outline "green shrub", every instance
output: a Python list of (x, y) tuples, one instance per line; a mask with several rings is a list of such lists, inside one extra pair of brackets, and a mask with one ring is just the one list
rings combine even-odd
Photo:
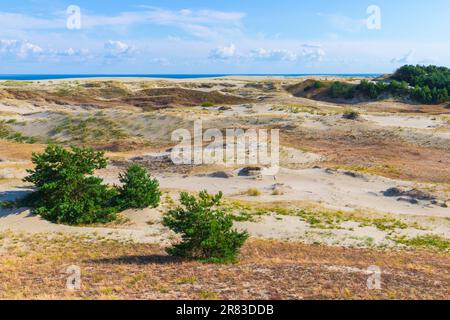
[(233, 219), (231, 215), (227, 214), (219, 208), (220, 202), (222, 197), (222, 193), (215, 195), (210, 195), (205, 191), (201, 191), (198, 199), (186, 193), (181, 193), (181, 202), (182, 206), (168, 212), (163, 219), (163, 224), (175, 232), (180, 234), (182, 238), (182, 242), (167, 250), (169, 254), (189, 258), (201, 259), (212, 262), (231, 262), (235, 261), (240, 249), (249, 236), (247, 232), (240, 232), (232, 230), (233, 224)]
[(101, 222), (108, 222), (115, 219), (117, 210), (112, 201), (116, 194), (116, 190), (103, 184), (102, 179), (92, 176), (95, 170), (105, 168), (108, 163), (103, 152), (96, 152), (91, 149), (74, 147), (69, 151), (58, 145), (49, 145), (43, 154), (33, 154), (32, 161), (35, 166), (34, 170), (28, 170), (29, 175), (23, 181), (34, 183), (37, 190), (25, 199), (22, 203), (33, 208), (33, 212), (53, 222), (70, 224), (74, 225)]
[(323, 86), (322, 82), (318, 81), (315, 81), (313, 87), (317, 89), (322, 88)]
[(146, 169), (138, 165), (134, 164), (129, 167), (125, 173), (120, 174), (119, 179), (123, 186), (119, 188), (118, 203), (121, 209), (136, 208), (156, 207), (159, 205), (161, 193), (159, 190), (159, 184), (157, 180), (151, 178)]
[(353, 99), (355, 94), (355, 86), (353, 85), (340, 82), (336, 81), (331, 85), (330, 90), (330, 94), (332, 98), (338, 98)]

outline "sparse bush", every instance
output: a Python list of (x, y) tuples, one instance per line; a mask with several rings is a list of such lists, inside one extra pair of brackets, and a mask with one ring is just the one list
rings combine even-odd
[(278, 188), (274, 188), (272, 191), (271, 195), (277, 196), (282, 195), (284, 195), (284, 192)]
[(220, 202), (223, 194), (211, 195), (205, 191), (201, 191), (198, 198), (187, 193), (181, 193), (181, 207), (170, 211), (163, 217), (163, 224), (175, 232), (181, 235), (182, 242), (167, 250), (169, 254), (189, 258), (201, 259), (212, 262), (231, 262), (235, 261), (240, 249), (249, 236), (247, 232), (240, 232), (232, 230), (233, 224), (233, 217), (219, 208)]
[(354, 110), (345, 110), (342, 117), (345, 119), (351, 120), (355, 120), (359, 118), (359, 112), (358, 112)]
[(108, 161), (102, 152), (96, 152), (91, 149), (72, 147), (71, 151), (67, 150), (60, 146), (54, 145), (49, 145), (43, 154), (33, 154), (32, 161), (35, 166), (34, 170), (28, 170), (29, 175), (23, 180), (32, 183), (36, 186), (37, 190), (22, 201), (24, 205), (31, 206), (34, 213), (53, 222), (70, 224), (74, 225), (101, 222), (108, 222), (115, 219), (117, 210), (112, 204), (112, 200), (116, 194), (116, 190), (103, 184), (102, 179), (92, 176), (95, 170), (105, 168)]
[(214, 103), (210, 102), (204, 102), (200, 105), (203, 107), (213, 107), (214, 105)]
[(246, 196), (247, 195), (250, 196), (254, 196), (254, 197), (262, 195), (261, 194), (261, 192), (256, 188), (250, 188), (245, 191)]
[(137, 208), (144, 208), (151, 207), (155, 208), (159, 205), (161, 193), (159, 190), (159, 185), (158, 181), (150, 176), (146, 169), (136, 164), (134, 164), (129, 167), (125, 173), (121, 173), (119, 177), (120, 182), (124, 185), (118, 189), (119, 193), (117, 198), (120, 209)]
[(20, 143), (28, 143), (32, 144), (37, 142), (37, 139), (34, 137), (27, 137), (22, 135), (22, 133), (12, 130), (8, 124), (12, 124), (15, 122), (10, 120), (9, 121), (1, 120), (0, 123), (0, 139), (5, 139), (13, 141)]

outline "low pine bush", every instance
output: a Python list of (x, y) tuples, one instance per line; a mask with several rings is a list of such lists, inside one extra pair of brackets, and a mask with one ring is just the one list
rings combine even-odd
[(211, 262), (222, 263), (235, 262), (240, 249), (249, 236), (247, 232), (239, 232), (233, 229), (233, 217), (220, 209), (220, 202), (222, 197), (222, 193), (211, 195), (205, 191), (201, 191), (198, 198), (187, 193), (181, 193), (181, 206), (168, 212), (163, 219), (163, 224), (175, 232), (181, 235), (182, 241), (178, 244), (168, 249), (168, 253), (175, 256), (198, 259)]
[(150, 207), (154, 208), (158, 206), (160, 202), (161, 193), (159, 189), (159, 185), (158, 181), (150, 176), (146, 169), (138, 165), (134, 164), (129, 167), (125, 173), (120, 174), (119, 179), (123, 186), (118, 189), (119, 193), (117, 199), (118, 204), (121, 209), (136, 208), (140, 209)]

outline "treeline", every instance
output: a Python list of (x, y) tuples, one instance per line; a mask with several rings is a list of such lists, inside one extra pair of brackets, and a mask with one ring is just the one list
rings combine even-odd
[(404, 81), (408, 83), (412, 86), (426, 87), (439, 89), (445, 89), (450, 93), (450, 69), (445, 67), (429, 66), (421, 66), (405, 65), (397, 70), (391, 77), (392, 79), (400, 81)]
[(383, 96), (391, 96), (399, 98), (408, 99), (427, 104), (439, 104), (449, 101), (450, 85), (450, 69), (444, 67), (428, 66), (419, 66), (406, 65), (397, 70), (389, 79), (382, 81), (371, 81), (363, 80), (360, 84), (355, 85), (339, 82), (334, 82), (329, 89), (329, 95), (334, 98), (339, 98), (352, 99), (358, 96), (362, 96), (372, 100), (381, 98)]

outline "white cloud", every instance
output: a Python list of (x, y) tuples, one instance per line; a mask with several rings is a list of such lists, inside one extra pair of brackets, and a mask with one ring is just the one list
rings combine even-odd
[(113, 59), (120, 58), (126, 58), (131, 56), (135, 51), (134, 47), (126, 43), (121, 41), (117, 41), (109, 40), (104, 44), (105, 56), (107, 58)]
[(251, 51), (249, 57), (252, 59), (258, 60), (273, 61), (294, 61), (298, 60), (298, 55), (295, 53), (291, 51), (287, 50), (273, 50), (262, 48), (258, 48), (260, 49), (255, 49)]
[(91, 54), (90, 50), (86, 49), (75, 49), (71, 47), (67, 49), (56, 50), (50, 49), (47, 54), (46, 52), (45, 58), (47, 58), (52, 61), (56, 62), (69, 60), (83, 62), (95, 58), (95, 55)]
[[(125, 27), (140, 24), (153, 24), (178, 28), (193, 36), (205, 38), (218, 37), (223, 34), (239, 32), (242, 19), (246, 16), (241, 12), (231, 12), (212, 10), (194, 10), (188, 9), (178, 10), (171, 10), (147, 6), (141, 6), (141, 11), (122, 12), (116, 15), (107, 16), (105, 15), (90, 15), (83, 11), (81, 15), (82, 23), (82, 29), (89, 29), (103, 27)], [(28, 15), (6, 12), (0, 12), (0, 30), (16, 30), (59, 29), (65, 29), (67, 16), (66, 12), (60, 12), (56, 15), (51, 16), (46, 19), (38, 18)]]
[(216, 48), (210, 51), (209, 58), (212, 59), (224, 60), (236, 57), (236, 46), (233, 44), (229, 44), (231, 45), (227, 46)]
[(210, 59), (223, 60), (230, 60), (232, 59), (237, 60), (260, 61), (287, 62), (311, 62), (322, 61), (326, 54), (323, 48), (320, 46), (305, 44), (298, 46), (295, 50), (285, 49), (271, 49), (262, 47), (255, 49), (251, 49), (245, 53), (238, 54), (237, 49), (235, 44), (229, 44), (231, 45), (216, 48), (210, 51), (209, 56)]
[(28, 41), (14, 40), (0, 40), (0, 55), (7, 57), (14, 57), (20, 59), (25, 59), (39, 56), (44, 53), (44, 50), (39, 46)]
[(315, 45), (303, 44), (301, 47), (301, 57), (303, 60), (310, 61), (322, 61), (326, 54), (325, 50), (320, 46)]
[(325, 14), (319, 13), (318, 15), (325, 18), (332, 27), (339, 30), (347, 32), (355, 32), (360, 31), (367, 27), (367, 19), (365, 18), (361, 19), (357, 19), (349, 17), (344, 15), (336, 14)]
[(192, 35), (198, 37), (216, 37), (221, 34), (230, 32), (237, 28), (238, 29), (245, 14), (240, 12), (228, 12), (212, 10), (195, 10), (185, 9), (177, 11), (151, 7), (147, 7), (149, 10), (142, 13), (145, 18), (148, 22), (165, 26), (173, 26), (179, 28)]
[(56, 51), (56, 54), (60, 56), (71, 57), (84, 57), (89, 55), (90, 53), (91, 52), (87, 49), (79, 49), (70, 48), (60, 51)]
[(307, 62), (321, 61), (325, 56), (325, 51), (319, 46), (305, 44), (300, 46), (299, 50), (291, 51), (293, 50), (279, 49), (274, 49), (274, 50), (262, 48), (252, 50), (249, 55), (250, 59), (258, 60), (271, 61), (288, 61), (292, 62), (299, 61), (309, 61)]
[(0, 12), (0, 29), (5, 30), (22, 30), (43, 29), (47, 29), (66, 28), (66, 21), (65, 17), (52, 17), (48, 19), (37, 18), (35, 17), (23, 14), (6, 12)]

